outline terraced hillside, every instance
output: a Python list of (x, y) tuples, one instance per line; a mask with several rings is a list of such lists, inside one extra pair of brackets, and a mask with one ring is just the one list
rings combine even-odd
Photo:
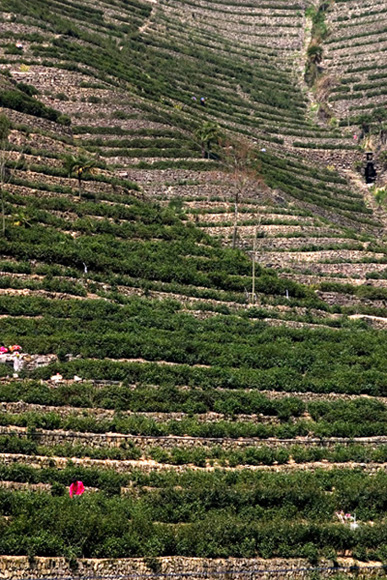
[(331, 33), (326, 42), (326, 68), (336, 81), (335, 93), (331, 98), (332, 104), (342, 117), (363, 114), (370, 114), (379, 108), (386, 107), (386, 85), (385, 81), (386, 67), (386, 9), (384, 2), (371, 2), (366, 4), (351, 0), (335, 2), (334, 8), (329, 15)]
[[(328, 69), (336, 66), (344, 87), (356, 58), (345, 27), (338, 24), (353, 15), (368, 23), (365, 10), (384, 15), (378, 0), (361, 10), (354, 0), (333, 3), (322, 11), (330, 33), (322, 39), (324, 57), (314, 90), (303, 82), (306, 60), (322, 6), (279, 0), (264, 2), (142, 1), (2, 0), (0, 51), (1, 228), (0, 245), (0, 341), (4, 346), (19, 344), (24, 349), (16, 365), (12, 353), (0, 357), (0, 577), (65, 576), (72, 574), (117, 575), (170, 573), (243, 575), (247, 570), (294, 568), (292, 577), (306, 577), (319, 562), (324, 568), (385, 563), (387, 557), (385, 488), (387, 484), (386, 273), (385, 215), (355, 169), (365, 159), (361, 146), (373, 146), (378, 160), (383, 160), (382, 118), (361, 119), (335, 87), (322, 98), (321, 86)], [(383, 73), (383, 52), (378, 35), (368, 35), (380, 52), (366, 78)], [(87, 490), (82, 497), (69, 499), (67, 489), (72, 480), (83, 480)], [(363, 93), (360, 104), (379, 109), (383, 100)], [(315, 113), (318, 98), (323, 112), (334, 106), (335, 123)], [(340, 511), (356, 515), (356, 521), (339, 519)], [(383, 187), (383, 172), (379, 171), (377, 186)]]

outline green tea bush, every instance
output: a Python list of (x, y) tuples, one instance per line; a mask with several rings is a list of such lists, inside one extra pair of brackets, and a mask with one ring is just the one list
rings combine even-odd
[(42, 117), (52, 121), (67, 125), (70, 125), (70, 119), (57, 111), (44, 105), (44, 104), (31, 97), (27, 92), (8, 89), (8, 90), (0, 90), (0, 106), (38, 117)]

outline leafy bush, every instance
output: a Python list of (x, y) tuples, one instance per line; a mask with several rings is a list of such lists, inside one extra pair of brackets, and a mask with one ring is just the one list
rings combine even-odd
[(38, 117), (42, 117), (55, 122), (60, 122), (63, 124), (69, 124), (69, 118), (62, 115), (57, 111), (46, 106), (33, 98), (25, 92), (9, 89), (0, 91), (0, 106)]

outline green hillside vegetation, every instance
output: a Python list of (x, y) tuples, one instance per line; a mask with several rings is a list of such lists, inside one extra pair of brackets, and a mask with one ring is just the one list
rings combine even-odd
[[(2, 0), (0, 17), (0, 169), (1, 185), (0, 286), (0, 346), (22, 345), (24, 367), (16, 373), (11, 361), (0, 366), (0, 556), (65, 557), (75, 569), (77, 558), (112, 558), (145, 558), (152, 572), (159, 570), (159, 557), (178, 556), (209, 558), (302, 558), (315, 567), (322, 557), (335, 564), (341, 558), (386, 563), (387, 365), (387, 252), (384, 211), (363, 183), (364, 152), (370, 146), (375, 154), (380, 188), (383, 184), (384, 135), (382, 46), (366, 13), (381, 15), (380, 1), (363, 8), (358, 0), (322, 3), (314, 9), (296, 1), (268, 0), (264, 3), (190, 0), (98, 0), (92, 4), (81, 0)], [(378, 47), (379, 60), (360, 71), (357, 27), (364, 25), (368, 34), (358, 40)], [(82, 479), (87, 489), (82, 497), (68, 498), (68, 485)], [(340, 522), (335, 512), (357, 514), (358, 529)], [(337, 69), (341, 82), (326, 80)]]
[[(42, 474), (43, 481), (52, 483), (54, 492), (43, 499), (41, 495), (2, 491), (0, 497), (2, 510), (13, 519), (2, 532), (1, 547), (3, 552), (17, 554), (43, 552), (48, 556), (63, 552), (70, 557), (84, 556), (107, 557), (185, 554), (206, 557), (250, 557), (257, 553), (267, 558), (279, 555), (307, 557), (312, 563), (317, 560), (316, 544), (327, 552), (351, 548), (361, 559), (366, 552), (374, 558), (385, 558), (385, 527), (380, 519), (385, 511), (385, 474), (379, 473), (371, 487), (367, 475), (348, 471), (325, 473), (285, 475), (271, 474), (171, 474), (148, 476), (134, 472), (128, 477), (105, 471), (82, 472), (69, 468), (58, 476), (56, 471), (46, 469)], [(330, 522), (337, 503), (357, 512), (363, 520), (373, 519), (375, 523), (372, 529), (363, 530), (355, 539), (350, 530)], [(82, 503), (60, 495), (66, 480), (75, 474), (83, 477), (86, 483), (99, 484), (102, 490), (83, 498)], [(124, 497), (117, 496), (121, 484), (134, 483), (134, 492)], [(33, 468), (25, 471), (32, 480), (35, 474)], [(348, 489), (353, 493), (348, 501)]]

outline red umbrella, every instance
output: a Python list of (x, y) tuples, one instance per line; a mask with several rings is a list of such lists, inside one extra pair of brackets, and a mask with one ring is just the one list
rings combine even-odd
[(0, 349), (0, 354), (4, 354), (8, 352), (8, 349), (5, 347), (1, 346)]

